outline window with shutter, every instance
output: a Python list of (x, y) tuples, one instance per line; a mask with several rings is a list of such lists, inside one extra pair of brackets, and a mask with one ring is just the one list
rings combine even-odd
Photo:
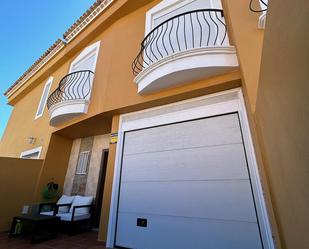
[(89, 159), (90, 151), (84, 151), (80, 153), (79, 158), (76, 169), (76, 174), (83, 175), (81, 174), (86, 174), (87, 172), (89, 161)]

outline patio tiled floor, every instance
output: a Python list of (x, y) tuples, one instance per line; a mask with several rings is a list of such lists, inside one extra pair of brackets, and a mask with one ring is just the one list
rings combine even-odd
[(105, 249), (105, 243), (97, 241), (97, 232), (89, 232), (73, 236), (68, 236), (63, 234), (59, 234), (59, 235), (56, 239), (43, 242), (36, 244), (30, 244), (30, 237), (23, 237), (13, 238), (9, 239), (7, 233), (0, 233), (0, 248), (3, 249)]

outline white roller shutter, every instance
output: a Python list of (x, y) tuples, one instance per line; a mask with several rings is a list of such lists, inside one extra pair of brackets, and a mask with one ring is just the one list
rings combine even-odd
[(120, 188), (116, 235), (116, 245), (128, 248), (153, 249), (161, 248), (228, 249), (262, 249), (261, 241), (245, 154), (237, 113), (231, 114), (131, 131), (125, 133)]

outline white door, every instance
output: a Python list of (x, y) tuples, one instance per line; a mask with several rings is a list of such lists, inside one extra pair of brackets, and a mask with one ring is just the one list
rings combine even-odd
[(117, 216), (115, 245), (120, 247), (146, 249), (183, 249), (262, 249), (262, 245), (251, 185), (238, 116), (239, 115), (236, 113), (224, 115), (125, 132), (123, 150), (119, 200)]

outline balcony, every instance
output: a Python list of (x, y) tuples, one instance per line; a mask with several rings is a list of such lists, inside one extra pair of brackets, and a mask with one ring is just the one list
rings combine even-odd
[(207, 78), (229, 72), (238, 68), (238, 62), (235, 47), (230, 45), (227, 34), (227, 29), (223, 14), (223, 10), (215, 9), (203, 9), (186, 12), (172, 17), (155, 27), (144, 39), (141, 44), (141, 50), (135, 59), (132, 64), (133, 74), (136, 76), (134, 80), (138, 86), (138, 92), (141, 94), (153, 92), (166, 88), (180, 85), (185, 83)]
[(89, 70), (82, 70), (75, 72), (71, 73), (63, 77), (55, 91), (50, 95), (47, 101), (47, 107), (49, 111), (50, 115), (50, 126), (56, 126), (75, 117), (79, 116), (83, 114), (87, 113), (91, 92), (94, 73)]

